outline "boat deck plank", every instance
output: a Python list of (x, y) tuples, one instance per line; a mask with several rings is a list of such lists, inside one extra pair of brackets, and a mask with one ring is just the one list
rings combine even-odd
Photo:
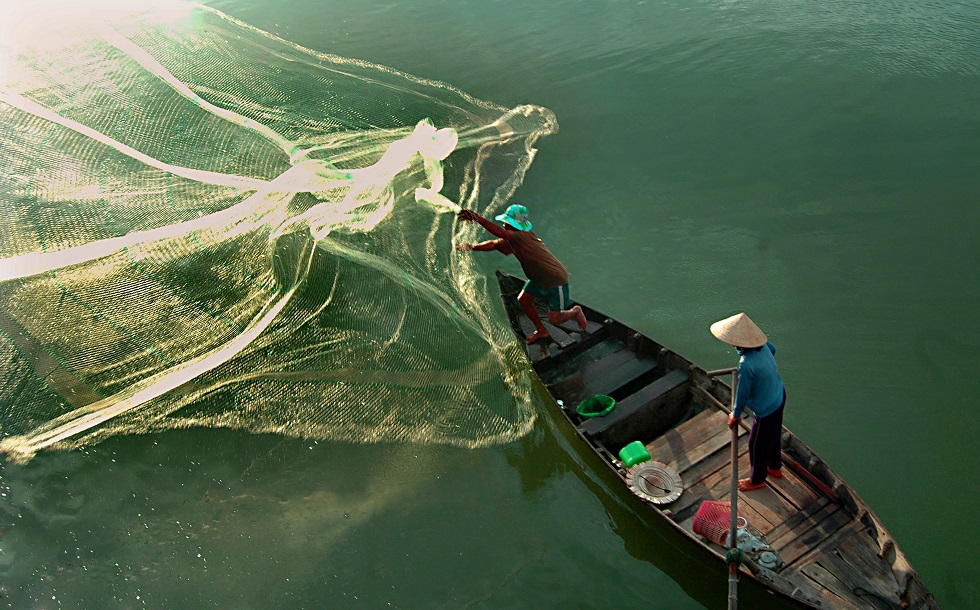
[[(778, 525), (780, 517), (768, 509), (764, 504), (756, 502), (751, 503), (743, 502), (741, 494), (738, 509), (739, 514), (746, 518), (752, 530), (764, 536)], [(709, 492), (697, 498), (689, 498), (689, 504), (682, 514), (683, 519), (682, 525), (693, 532), (693, 521), (696, 515), (696, 511), (702, 502), (710, 500), (728, 502), (730, 498), (730, 493), (721, 494)], [(730, 486), (730, 473), (724, 475), (719, 471), (720, 484), (725, 487)], [(713, 489), (717, 490), (718, 486)]]
[[(799, 509), (776, 492), (772, 484), (767, 481), (766, 487), (752, 492), (739, 492), (739, 505), (744, 506), (750, 506), (763, 515), (772, 526), (761, 533), (766, 534), (780, 524), (790, 519), (799, 512)], [(749, 477), (749, 461), (747, 456), (740, 461), (739, 473), (744, 473), (744, 477)], [(731, 495), (727, 493), (722, 499), (726, 499)]]
[[(765, 537), (787, 565), (832, 536), (851, 521), (850, 517), (828, 498), (818, 495), (789, 469), (784, 469), (782, 478), (769, 478), (765, 489), (739, 493), (739, 511), (748, 521), (752, 529)], [(697, 507), (705, 500), (726, 501), (730, 499), (731, 479), (730, 446), (730, 432), (725, 423), (727, 415), (720, 411), (705, 410), (647, 445), (653, 459), (666, 463), (680, 473), (686, 489), (681, 497), (669, 507), (684, 528), (692, 531), (693, 520)], [(746, 433), (742, 430), (739, 439), (739, 472), (746, 476), (750, 468)]]
[[(724, 448), (729, 448), (731, 434), (725, 423), (727, 416), (717, 411), (704, 411), (649, 443), (647, 448), (653, 458), (672, 467), (684, 478), (687, 470)], [(726, 452), (723, 458), (727, 464), (730, 453)], [(744, 431), (740, 431), (740, 436), (744, 436)]]
[(903, 606), (899, 593), (901, 588), (893, 573), (877, 556), (876, 544), (867, 533), (866, 526), (858, 521), (852, 520), (802, 555), (795, 570), (855, 606), (889, 609)]
[(830, 503), (829, 499), (822, 497), (802, 509), (794, 516), (780, 524), (766, 535), (770, 544), (777, 549), (788, 544), (790, 540), (806, 532), (840, 509), (836, 504)]
[[(692, 520), (697, 507), (705, 500), (727, 501), (730, 497), (731, 479), (730, 448), (730, 432), (725, 423), (727, 416), (719, 411), (705, 411), (647, 445), (653, 459), (664, 462), (679, 472), (686, 488), (684, 493), (670, 508), (682, 523)], [(798, 538), (794, 533), (801, 528), (806, 532), (831, 515), (833, 510), (820, 513), (830, 500), (819, 497), (787, 470), (781, 479), (770, 478), (765, 489), (739, 494), (739, 510), (749, 521), (752, 528), (766, 537), (771, 533), (787, 545)], [(739, 441), (739, 473), (749, 473), (749, 460), (746, 435), (742, 429)]]
[[(834, 574), (817, 564), (813, 564), (804, 568), (799, 575), (805, 577), (809, 585), (823, 593), (822, 597), (825, 601), (824, 605), (831, 608), (846, 607), (865, 607), (866, 605), (847, 585), (839, 580)], [(897, 606), (877, 605), (873, 606), (882, 610), (889, 610)], [(875, 603), (869, 599), (869, 603)]]
[[(554, 344), (563, 349), (570, 347), (582, 339), (591, 335), (602, 329), (605, 325), (588, 319), (585, 331), (580, 330), (574, 321), (569, 321), (556, 325), (551, 323), (548, 319), (548, 312), (542, 307), (535, 305), (542, 323), (549, 333)], [(526, 336), (534, 333), (536, 329), (533, 323), (527, 315), (522, 313), (518, 318), (518, 323)]]
[[(789, 519), (798, 511), (772, 490), (768, 484), (765, 488), (746, 493), (738, 492), (738, 501), (739, 511), (747, 518), (752, 529), (764, 535), (768, 535), (775, 527)], [(730, 502), (731, 479), (729, 475), (711, 490), (711, 500)], [(741, 455), (739, 461), (739, 469), (740, 477), (748, 476), (749, 466), (749, 455)]]
[(772, 488), (798, 509), (801, 509), (826, 496), (819, 495), (801, 478), (791, 469), (784, 466), (781, 470), (783, 474), (782, 478), (768, 477), (767, 480)]
[[(685, 488), (680, 498), (670, 506), (680, 521), (693, 516), (701, 502), (705, 500), (717, 500), (712, 491), (720, 485), (730, 485), (731, 477), (731, 466), (727, 451), (720, 450), (708, 460), (701, 463), (712, 466), (712, 470), (698, 480), (690, 481), (682, 476)], [(747, 442), (740, 442), (740, 459), (748, 459)]]
[[(685, 485), (692, 487), (702, 482), (708, 477), (721, 471), (730, 477), (730, 449), (727, 441), (723, 446), (716, 448), (714, 452), (698, 462), (693, 464), (679, 472)], [(748, 450), (747, 441), (742, 435), (739, 442), (739, 455), (747, 455)], [(668, 462), (672, 467), (676, 466), (676, 462)]]
[(563, 348), (567, 348), (577, 342), (577, 338), (573, 336), (558, 326), (554, 325), (548, 321), (546, 317), (542, 317), (542, 323), (548, 331), (552, 341), (558, 344)]
[(807, 598), (811, 598), (817, 601), (822, 608), (834, 609), (841, 608), (848, 608), (852, 607), (849, 601), (845, 601), (838, 595), (821, 583), (814, 580), (801, 572), (793, 571), (788, 571), (780, 574), (791, 586), (796, 587), (805, 593)]
[[(707, 458), (687, 469), (680, 475), (685, 489), (680, 498), (669, 506), (672, 512), (680, 519), (684, 519), (693, 514), (700, 502), (705, 498), (708, 491), (721, 479), (730, 480), (730, 466), (729, 451), (725, 450), (719, 450)], [(739, 451), (740, 455), (747, 455), (747, 446), (746, 442), (740, 442)]]
[(858, 531), (863, 528), (859, 523), (855, 523), (851, 517), (843, 510), (835, 510), (828, 517), (817, 523), (805, 531), (794, 531), (789, 535), (783, 536), (778, 543), (771, 542), (783, 561), (789, 566), (810, 553), (816, 553), (819, 547), (840, 534), (842, 531), (854, 529)]
[(894, 574), (877, 556), (877, 544), (863, 531), (857, 535), (840, 538), (830, 551), (823, 554), (820, 558), (803, 568), (804, 572), (810, 567), (818, 565), (832, 574), (851, 591), (865, 590), (878, 600), (887, 600), (887, 607), (895, 607), (901, 604), (899, 596), (900, 588)]

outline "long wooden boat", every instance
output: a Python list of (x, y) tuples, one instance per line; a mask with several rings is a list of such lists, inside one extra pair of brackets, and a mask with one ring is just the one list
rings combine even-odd
[[(574, 428), (577, 435), (637, 497), (639, 504), (662, 518), (702, 550), (725, 563), (729, 509), (724, 510), (725, 534), (720, 541), (713, 527), (712, 510), (731, 501), (732, 433), (726, 425), (732, 389), (717, 372), (707, 371), (659, 343), (581, 303), (589, 324), (583, 332), (573, 320), (558, 327), (544, 322), (552, 337), (525, 347), (529, 361), (560, 412)], [(784, 426), (782, 437), (784, 465), (782, 478), (769, 477), (766, 488), (738, 494), (737, 511), (747, 525), (737, 538), (747, 561), (740, 567), (743, 582), (747, 579), (802, 607), (828, 609), (936, 609), (936, 602), (878, 518), (846, 482)], [(496, 272), (504, 305), (515, 333), (522, 339), (535, 329), (515, 299), (524, 281), (500, 271)], [(616, 403), (606, 415), (583, 417), (578, 408), (594, 396), (610, 396)], [(738, 469), (742, 474), (749, 471), (746, 425), (738, 435)]]

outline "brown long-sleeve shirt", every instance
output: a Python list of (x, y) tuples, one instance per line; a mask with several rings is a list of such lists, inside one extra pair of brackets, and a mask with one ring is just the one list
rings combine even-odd
[(496, 249), (504, 254), (513, 254), (520, 264), (527, 278), (533, 281), (540, 287), (544, 289), (554, 288), (568, 283), (568, 274), (566, 269), (558, 259), (550, 252), (541, 239), (532, 232), (518, 231), (509, 231), (507, 239), (496, 239)]

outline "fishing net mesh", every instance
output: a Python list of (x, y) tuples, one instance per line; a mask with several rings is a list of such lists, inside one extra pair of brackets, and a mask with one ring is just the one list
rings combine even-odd
[(495, 296), (471, 257), (452, 251), (453, 238), (471, 239), (474, 226), (457, 224), (454, 212), (462, 206), (487, 214), (506, 205), (534, 157), (534, 141), (558, 128), (550, 111), (529, 105), (509, 110), (474, 98), (447, 85), (415, 78), (384, 67), (312, 52), (199, 5), (176, 3), (109, 14), (91, 6), (6, 15), (0, 46), (0, 285), (0, 449), (13, 460), (25, 460), (46, 447), (71, 448), (122, 433), (140, 433), (190, 426), (220, 426), (314, 438), (361, 442), (401, 440), (477, 446), (514, 439), (531, 427), (529, 381), (516, 363), (521, 352), (493, 308)]

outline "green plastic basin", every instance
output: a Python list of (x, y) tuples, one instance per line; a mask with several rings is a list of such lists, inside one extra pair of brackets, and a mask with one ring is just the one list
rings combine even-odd
[(577, 413), (583, 417), (587, 418), (604, 416), (610, 412), (614, 407), (616, 402), (613, 398), (603, 395), (594, 395), (581, 402), (577, 409)]

